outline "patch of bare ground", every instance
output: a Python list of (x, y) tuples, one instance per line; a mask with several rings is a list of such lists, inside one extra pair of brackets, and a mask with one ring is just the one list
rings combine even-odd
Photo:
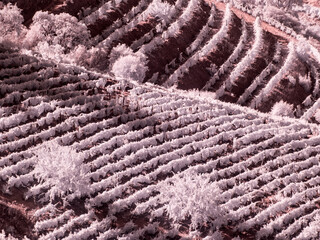
[(19, 188), (14, 188), (9, 195), (2, 192), (0, 192), (0, 232), (3, 228), (7, 234), (11, 234), (14, 237), (21, 239), (26, 236), (30, 239), (37, 239), (33, 231), (34, 223), (32, 216), (33, 214), (39, 207), (32, 199), (25, 201), (24, 194), (26, 190)]
[[(196, 88), (201, 89), (209, 80), (211, 76), (208, 70), (207, 70), (213, 62), (219, 68), (228, 58), (231, 55), (239, 40), (241, 35), (241, 25), (242, 27), (241, 20), (236, 16), (234, 16), (228, 30), (227, 36), (222, 42), (218, 44), (216, 48), (212, 50), (210, 54), (203, 58), (195, 65), (190, 68), (188, 72), (179, 82), (178, 87), (182, 89), (191, 89)], [(197, 81), (194, 80), (197, 79)]]
[[(261, 105), (257, 110), (264, 112), (269, 112), (274, 104), (282, 100), (294, 105), (294, 109), (304, 101), (306, 97), (311, 93), (307, 92), (299, 83), (298, 81), (300, 73), (303, 76), (308, 73), (308, 66), (303, 63), (299, 61), (295, 61), (292, 69), (299, 69), (299, 71), (290, 71), (280, 82), (273, 90), (271, 93)], [(292, 84), (289, 80), (289, 76), (296, 79), (296, 83)]]
[(111, 9), (105, 13), (105, 17), (99, 19), (94, 23), (88, 26), (88, 28), (91, 32), (91, 36), (94, 37), (100, 34), (108, 27), (117, 20), (121, 18), (127, 13), (140, 2), (137, 0), (127, 0), (129, 1), (124, 1), (120, 3), (119, 7), (115, 9)]
[(114, 42), (113, 46), (115, 46), (118, 44), (123, 43), (129, 46), (136, 40), (137, 40), (143, 36), (154, 28), (158, 22), (158, 20), (157, 19), (153, 17), (149, 17), (146, 21), (142, 22), (139, 23), (135, 28), (131, 29), (120, 39)]
[[(274, 27), (265, 22), (263, 22), (262, 20), (261, 25), (264, 30), (269, 32), (276, 36), (277, 36), (281, 37), (290, 41), (291, 40), (296, 42), (297, 40), (289, 35)], [(248, 23), (249, 23), (253, 24), (256, 18), (236, 8), (232, 7), (232, 11), (241, 19), (243, 19)], [(223, 10), (224, 11), (226, 6), (225, 5), (224, 3), (218, 2), (215, 0), (208, 0), (206, 1), (212, 2), (216, 5), (219, 10)]]
[(255, 61), (251, 64), (250, 68), (246, 69), (241, 75), (235, 82), (235, 83), (230, 92), (233, 94), (229, 94), (222, 96), (221, 100), (235, 103), (238, 99), (250, 85), (253, 81), (267, 66), (272, 60), (273, 56), (275, 52), (277, 39), (269, 32), (264, 32), (264, 40), (263, 51), (261, 51), (259, 57), (255, 59)]
[[(149, 59), (148, 66), (149, 70), (146, 74), (145, 81), (151, 78), (153, 74), (158, 72), (160, 75), (165, 74), (165, 66), (169, 63), (174, 59), (179, 57), (179, 54), (185, 50), (196, 37), (201, 28), (201, 26), (205, 25), (210, 13), (210, 7), (203, 2), (201, 4), (190, 21), (179, 30), (177, 36), (171, 37), (165, 41), (166, 42), (151, 52), (147, 54)], [(158, 83), (162, 85), (162, 82)]]
[(22, 8), (22, 14), (24, 18), (25, 22), (23, 23), (28, 26), (31, 24), (33, 15), (38, 11), (41, 10), (43, 10), (49, 7), (50, 6), (52, 7), (59, 4), (64, 1), (62, 0), (52, 0), (54, 1), (46, 0), (11, 0), (7, 2), (10, 2), (17, 5), (21, 10)]

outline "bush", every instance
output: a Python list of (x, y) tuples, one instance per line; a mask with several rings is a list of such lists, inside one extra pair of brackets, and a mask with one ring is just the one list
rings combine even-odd
[(191, 219), (190, 229), (196, 229), (204, 225), (216, 223), (214, 227), (218, 227), (223, 220), (224, 211), (219, 207), (219, 196), (222, 192), (216, 182), (211, 182), (207, 176), (195, 174), (186, 174), (181, 177), (177, 176), (172, 179), (169, 183), (165, 184), (160, 187), (160, 196), (159, 198), (161, 202), (165, 207), (165, 211), (168, 215), (170, 219), (172, 219), (174, 223), (178, 223), (189, 218)]
[(152, 16), (161, 19), (159, 20), (163, 20), (167, 23), (169, 23), (171, 19), (170, 18), (171, 15), (174, 10), (174, 7), (168, 3), (164, 2), (160, 0), (153, 0), (146, 11), (146, 12)]
[(272, 108), (270, 113), (273, 115), (280, 116), (286, 116), (293, 117), (293, 105), (283, 101), (282, 99), (280, 102), (275, 103), (273, 107)]
[(21, 39), (25, 33), (26, 29), (22, 23), (23, 23), (24, 19), (22, 15), (21, 14), (21, 9), (20, 9), (15, 5), (13, 5), (10, 3), (6, 5), (4, 5), (3, 9), (0, 9), (0, 42), (11, 44), (17, 44)]
[(36, 161), (35, 167), (33, 171), (35, 178), (39, 181), (44, 184), (44, 187), (49, 189), (43, 200), (48, 201), (48, 200), (52, 201), (56, 197), (63, 197), (69, 193), (74, 193), (75, 195), (80, 197), (86, 195), (89, 191), (90, 182), (86, 175), (89, 171), (89, 167), (83, 164), (84, 156), (83, 154), (68, 146), (61, 146), (55, 141), (51, 141), (43, 144), (42, 147), (35, 151)]
[(148, 69), (147, 65), (147, 61), (145, 55), (141, 53), (135, 53), (129, 48), (124, 45), (120, 45), (113, 49), (110, 55), (110, 60), (111, 72), (115, 77), (116, 79), (121, 80), (132, 80), (140, 82), (143, 82), (146, 73)]
[(89, 31), (85, 25), (81, 23), (74, 17), (66, 13), (62, 13), (57, 15), (46, 12), (39, 11), (33, 16), (33, 21), (28, 32), (26, 36), (25, 42), (26, 46), (30, 48), (35, 47), (40, 43), (45, 43), (51, 46), (59, 45), (63, 50), (64, 55), (65, 54), (69, 53), (73, 50), (79, 45), (83, 45), (87, 46), (90, 45), (90, 35)]

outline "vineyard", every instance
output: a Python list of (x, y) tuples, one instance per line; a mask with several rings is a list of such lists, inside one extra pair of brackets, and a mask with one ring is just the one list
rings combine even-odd
[[(320, 54), (318, 48), (319, 42), (312, 38), (308, 39), (303, 35), (299, 35), (295, 30), (272, 18), (260, 17), (253, 11), (237, 4), (233, 7), (220, 2), (208, 2), (201, 0), (184, 1), (180, 0), (168, 0), (164, 1), (156, 0), (123, 0), (101, 1), (85, 2), (61, 1), (55, 5), (50, 5), (43, 9), (55, 13), (68, 12), (76, 17), (79, 22), (88, 29), (90, 36), (90, 45), (87, 50), (87, 55), (82, 56), (81, 64), (92, 69), (110, 73), (114, 64), (114, 49), (123, 43), (129, 50), (119, 53), (127, 56), (126, 60), (133, 56), (143, 56), (146, 71), (139, 80), (145, 82), (149, 82), (168, 87), (175, 87), (186, 90), (197, 89), (214, 93), (214, 98), (224, 101), (250, 107), (263, 112), (270, 112), (276, 103), (283, 101), (292, 106), (290, 116), (304, 119), (313, 123), (318, 122), (316, 115), (319, 104), (319, 84)], [(317, 19), (318, 12), (316, 7), (304, 4), (303, 12)], [(246, 11), (250, 14), (257, 15), (256, 19), (241, 11)], [(27, 16), (33, 11), (24, 13)], [(27, 22), (33, 21), (30, 16)], [(40, 53), (44, 49), (37, 49)], [(123, 64), (132, 64), (131, 61)]]
[[(254, 18), (230, 5), (218, 2), (171, 0), (123, 0), (97, 1), (57, 1), (61, 5), (38, 5), (39, 10), (48, 10), (54, 13), (68, 12), (87, 28), (90, 34), (91, 49), (86, 49), (90, 54), (90, 62), (82, 61), (80, 65), (42, 58), (38, 53), (13, 49), (0, 44), (0, 231), (0, 237), (39, 239), (286, 239), (320, 239), (320, 137), (319, 133), (320, 111), (320, 53), (313, 43), (284, 26), (258, 17)], [(141, 67), (145, 72), (127, 76), (117, 61), (120, 53), (133, 64), (140, 61), (144, 63)], [(32, 25), (32, 12), (25, 11), (25, 25)], [(272, 24), (280, 31), (272, 30)], [(132, 80), (131, 76), (140, 78)]]
[[(314, 114), (319, 104), (317, 100), (319, 96), (319, 73), (320, 55), (318, 50), (304, 38), (298, 35), (291, 29), (277, 22), (266, 19), (260, 19), (252, 20), (242, 14), (237, 9), (217, 2), (211, 4), (201, 0), (185, 1), (180, 0), (164, 2), (157, 0), (132, 1), (112, 1), (97, 3), (89, 8), (85, 5), (63, 5), (60, 11), (68, 11), (76, 16), (90, 31), (92, 43), (99, 55), (89, 66), (105, 71), (110, 70), (112, 50), (121, 43), (131, 48), (135, 54), (144, 54), (147, 59), (147, 71), (141, 80), (167, 86), (175, 86), (180, 89), (196, 89), (214, 92), (216, 99), (251, 107), (264, 112), (269, 112), (274, 104), (282, 100), (292, 105), (292, 112), (295, 117), (315, 122)], [(270, 24), (280, 29), (281, 33), (270, 30)]]
[[(201, 223), (201, 230), (192, 234), (211, 239), (230, 239), (238, 236), (242, 239), (302, 239), (319, 237), (319, 146), (320, 140), (318, 126), (299, 120), (269, 116), (258, 112), (215, 100), (199, 92), (170, 91), (150, 84), (140, 85), (134, 82), (120, 83), (110, 80), (103, 75), (72, 66), (54, 64), (2, 49), (0, 62), (2, 79), (1, 96), (1, 120), (0, 171), (1, 185), (5, 193), (1, 195), (1, 202), (8, 201), (13, 194), (22, 195), (14, 200), (12, 205), (3, 205), (10, 209), (23, 205), (29, 227), (22, 232), (12, 232), (19, 236), (25, 235), (32, 239), (112, 239), (121, 237), (125, 239), (173, 239), (190, 236), (188, 219), (179, 229), (173, 226), (165, 211), (166, 203), (161, 202), (162, 188), (183, 176), (201, 176), (199, 185), (206, 180), (215, 183), (222, 193), (217, 201), (224, 210), (221, 217), (209, 224)], [(76, 168), (82, 168), (80, 172), (63, 161), (50, 171), (50, 162), (58, 152), (63, 159), (82, 157)], [(72, 180), (79, 184), (83, 181), (85, 190), (74, 188), (62, 189)], [(73, 179), (72, 173), (78, 173), (80, 178)], [(40, 158), (50, 158), (41, 165)], [(62, 172), (64, 176), (56, 175), (53, 171)], [(7, 210), (13, 215), (18, 213)], [(200, 196), (208, 193), (200, 192)]]

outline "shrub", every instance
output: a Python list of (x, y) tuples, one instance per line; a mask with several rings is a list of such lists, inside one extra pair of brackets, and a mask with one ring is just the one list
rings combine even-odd
[(48, 12), (39, 11), (33, 16), (33, 21), (28, 32), (26, 36), (25, 43), (27, 47), (36, 47), (40, 43), (44, 42), (51, 46), (59, 45), (63, 49), (63, 53), (66, 54), (73, 50), (79, 45), (83, 45), (87, 46), (90, 45), (90, 35), (89, 31), (85, 25), (81, 23), (74, 17), (66, 13), (62, 13), (57, 15), (53, 14), (49, 14)]
[(175, 177), (169, 182), (160, 187), (160, 196), (159, 198), (162, 204), (164, 204), (165, 210), (169, 217), (174, 223), (178, 223), (189, 218), (191, 219), (190, 229), (195, 229), (209, 223), (210, 224), (216, 223), (215, 227), (219, 227), (219, 222), (223, 221), (223, 216), (224, 212), (219, 205), (219, 196), (221, 193), (219, 186), (214, 182), (210, 182), (210, 179), (203, 175), (193, 174), (186, 174), (181, 177), (177, 176)]
[(119, 45), (113, 48), (111, 52), (109, 58), (109, 62), (111, 67), (110, 71), (111, 70), (114, 63), (122, 56), (134, 55), (134, 53), (132, 49), (128, 47), (124, 44), (119, 44)]
[(152, 16), (161, 19), (159, 20), (163, 20), (167, 23), (171, 22), (170, 21), (170, 17), (173, 11), (174, 11), (174, 7), (168, 3), (164, 2), (163, 2), (160, 0), (154, 0), (149, 6), (146, 12)]
[(15, 44), (17, 44), (21, 39), (25, 33), (26, 29), (22, 23), (23, 23), (24, 19), (22, 15), (21, 14), (21, 9), (20, 9), (15, 5), (13, 5), (10, 3), (6, 5), (4, 5), (3, 9), (0, 9), (0, 42)]
[(85, 176), (89, 171), (89, 167), (83, 164), (84, 156), (83, 154), (68, 146), (61, 146), (55, 141), (51, 141), (43, 144), (42, 147), (35, 151), (36, 161), (35, 167), (33, 171), (35, 178), (41, 182), (44, 186), (44, 187), (49, 189), (43, 200), (48, 201), (48, 200), (52, 201), (56, 197), (63, 197), (69, 193), (73, 193), (78, 197), (85, 195), (89, 192), (89, 179)]
[(147, 65), (147, 61), (145, 55), (141, 53), (135, 53), (129, 48), (124, 45), (120, 45), (113, 49), (110, 55), (110, 60), (111, 72), (115, 77), (116, 79), (121, 80), (132, 80), (140, 82), (143, 82), (146, 73), (148, 69)]
[(280, 102), (275, 103), (271, 110), (271, 114), (273, 115), (282, 116), (288, 116), (293, 117), (293, 105), (283, 101), (284, 100), (278, 101)]

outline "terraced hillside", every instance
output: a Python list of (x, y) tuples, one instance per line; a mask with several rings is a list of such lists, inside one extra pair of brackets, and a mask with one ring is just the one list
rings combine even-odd
[(152, 0), (134, 1), (95, 1), (89, 2), (67, 1), (47, 6), (44, 10), (49, 10), (55, 13), (64, 12), (69, 12), (87, 26), (91, 33), (93, 46), (103, 53), (101, 59), (92, 66), (104, 71), (110, 69), (108, 60), (111, 50), (116, 46), (123, 43), (130, 47), (134, 52), (146, 55), (148, 62), (148, 70), (143, 81), (150, 82), (165, 86), (176, 86), (180, 89), (197, 89), (213, 92), (216, 99), (254, 108), (264, 112), (269, 112), (275, 103), (281, 100), (293, 105), (293, 113), (295, 117), (315, 122), (314, 115), (319, 105), (319, 73), (320, 55), (318, 50), (306, 39), (300, 40), (293, 30), (280, 24), (277, 29), (234, 8), (230, 8), (216, 1), (206, 2), (202, 0), (193, 0), (187, 1), (177, 0), (163, 1), (169, 3), (171, 7), (165, 10), (161, 9), (160, 1)]
[[(54, 64), (1, 48), (0, 73), (1, 77), (0, 120), (0, 170), (1, 186), (0, 203), (6, 220), (0, 217), (0, 228), (20, 239), (24, 235), (32, 239), (172, 239), (199, 237), (210, 239), (294, 239), (316, 239), (320, 238), (319, 219), (320, 214), (319, 203), (319, 151), (319, 127), (301, 120), (274, 117), (232, 104), (220, 102), (198, 92), (187, 92), (176, 90), (168, 90), (148, 83), (142, 85), (129, 81), (125, 83), (109, 80), (107, 76), (72, 66)], [(222, 209), (221, 216), (201, 222), (196, 231), (189, 232), (190, 222), (188, 218), (177, 228), (168, 212), (168, 202), (163, 202), (164, 186), (171, 186), (181, 177), (189, 176), (193, 179), (200, 174), (202, 180), (199, 185), (213, 183), (222, 191), (216, 203)], [(63, 187), (74, 181), (79, 185), (85, 180), (89, 184), (85, 190), (71, 185), (69, 190)], [(76, 167), (71, 164), (75, 157), (83, 158)], [(203, 198), (208, 193), (199, 191), (199, 197)], [(62, 172), (62, 176), (55, 172)]]
[[(47, 10), (54, 13), (69, 12), (90, 29), (92, 47), (100, 56), (90, 69), (41, 59), (0, 45), (0, 231), (0, 238), (9, 234), (21, 240), (25, 236), (31, 239), (274, 239), (320, 239), (319, 160), (319, 125), (320, 114), (319, 85), (320, 54), (313, 42), (295, 35), (293, 30), (281, 25), (278, 29), (237, 9), (218, 2), (171, 0), (124, 0), (98, 1), (34, 1), (30, 6), (27, 1), (17, 1), (19, 6), (24, 8), (25, 24), (30, 26), (35, 10)], [(142, 84), (125, 79), (116, 79), (109, 73), (113, 49), (123, 43), (139, 56), (147, 56), (147, 70)], [(260, 112), (269, 112), (280, 99), (293, 105), (292, 118), (282, 118)], [(186, 91), (194, 88), (201, 91)]]

